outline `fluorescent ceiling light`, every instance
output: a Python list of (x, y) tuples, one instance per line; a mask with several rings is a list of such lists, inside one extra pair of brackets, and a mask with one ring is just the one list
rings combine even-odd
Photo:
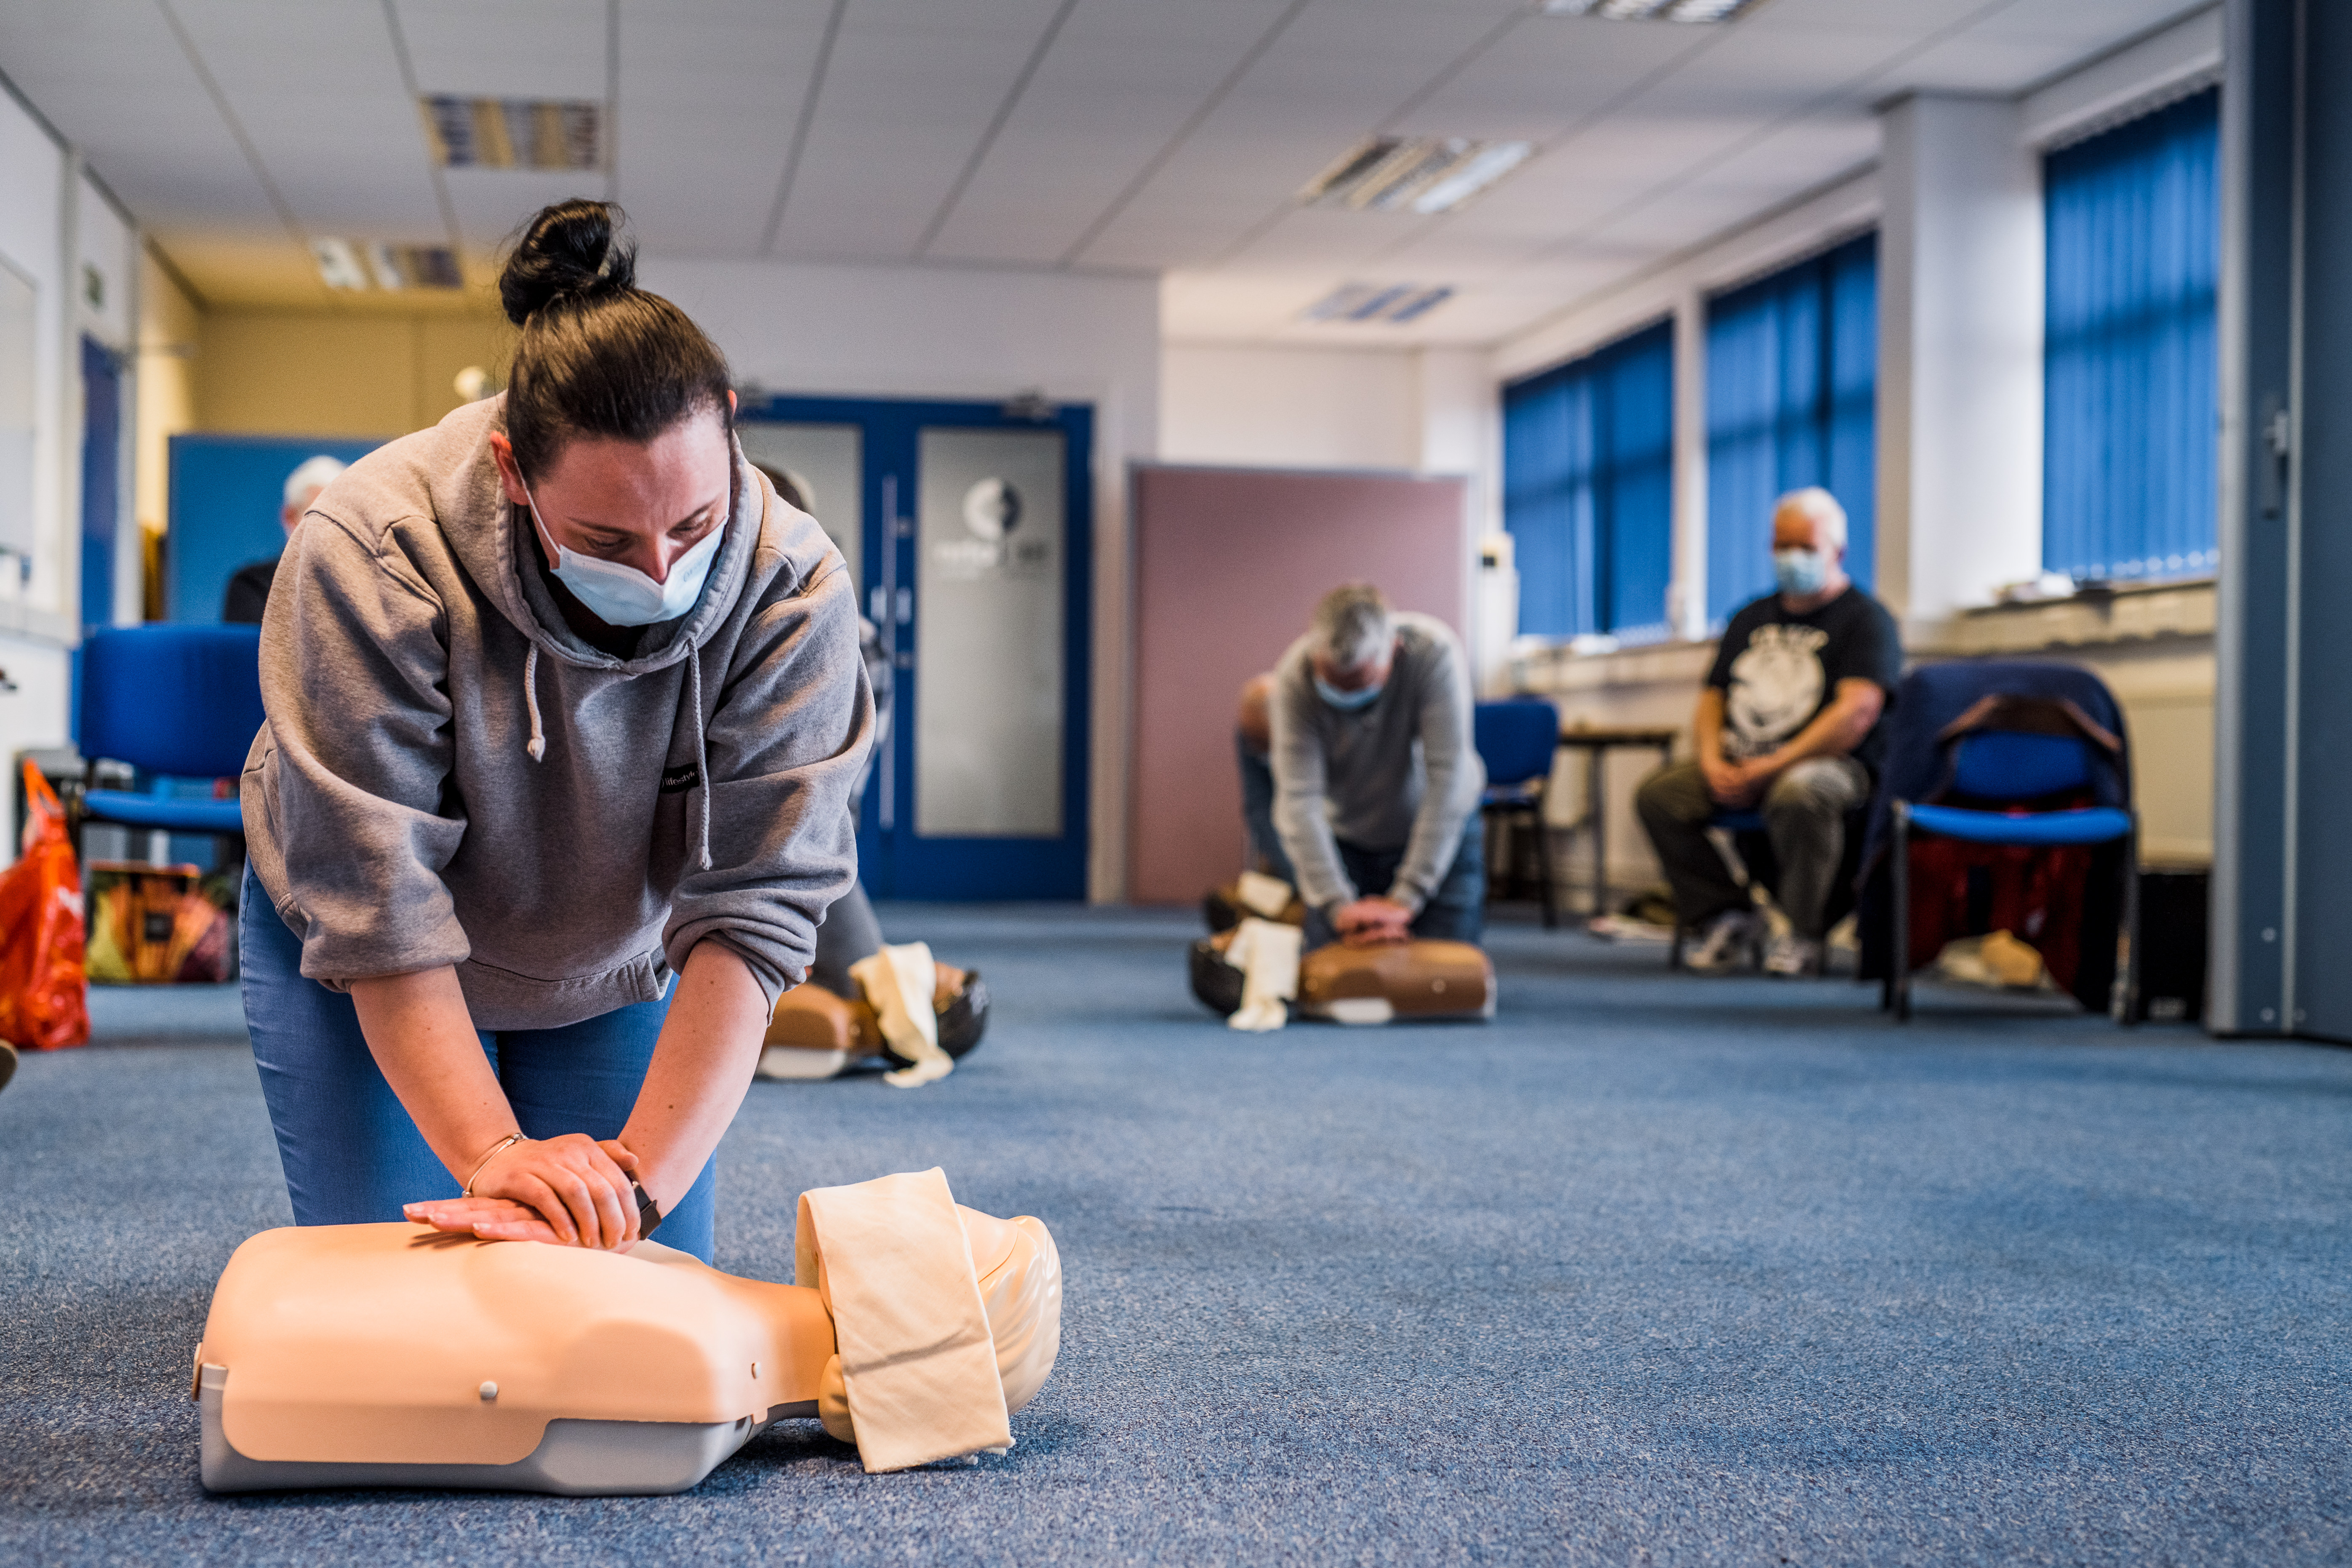
[(1528, 158), (1534, 149), (1527, 142), (1507, 142), (1489, 144), (1465, 158), (1412, 198), (1411, 205), (1414, 213), (1432, 214), (1449, 210), (1492, 184)]
[(313, 240), (311, 247), (320, 279), (329, 289), (358, 290), (369, 288), (369, 279), (355, 251), (348, 241), (331, 237)]
[(1688, 24), (1717, 24), (1729, 22), (1758, 0), (1543, 0), (1540, 8), (1545, 15), (1575, 16), (1589, 16), (1602, 19), (1629, 21), (1657, 20)]
[(342, 238), (331, 237), (312, 240), (311, 248), (321, 280), (331, 289), (350, 290), (415, 289), (454, 290), (464, 288), (463, 273), (454, 251), (445, 247), (418, 247), (368, 243), (360, 246)]
[(1461, 138), (1412, 138), (1374, 135), (1356, 144), (1300, 190), (1297, 198), (1302, 205), (1379, 211), (1408, 210), (1425, 215), (1448, 211), (1497, 181), (1532, 154), (1532, 144), (1525, 142), (1489, 142)]
[(1411, 283), (1375, 284), (1348, 282), (1301, 311), (1299, 319), (1309, 322), (1405, 324), (1431, 311), (1452, 297), (1455, 290), (1449, 285), (1427, 286)]
[(436, 155), (447, 167), (564, 169), (598, 169), (604, 165), (602, 105), (591, 100), (542, 100), (434, 95), (420, 101)]

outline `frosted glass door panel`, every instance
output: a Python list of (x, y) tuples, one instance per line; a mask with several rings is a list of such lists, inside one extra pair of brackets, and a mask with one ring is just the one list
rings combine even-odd
[(919, 432), (917, 537), (916, 830), (921, 837), (1059, 837), (1063, 830), (1066, 553), (1065, 437), (1061, 431), (929, 427)]
[(861, 430), (856, 426), (747, 421), (738, 425), (739, 439), (747, 458), (784, 470), (807, 495), (809, 510), (845, 556), (864, 607), (864, 563)]

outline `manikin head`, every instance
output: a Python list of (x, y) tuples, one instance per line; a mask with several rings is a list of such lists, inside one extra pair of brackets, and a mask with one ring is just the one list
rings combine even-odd
[(1367, 707), (1385, 685), (1393, 659), (1396, 637), (1393, 614), (1382, 593), (1371, 584), (1346, 584), (1328, 593), (1317, 606), (1310, 632), (1309, 658), (1317, 690), (1328, 705), (1345, 710)]
[(1799, 605), (1816, 605), (1837, 596), (1849, 584), (1842, 565), (1847, 544), (1847, 517), (1842, 506), (1825, 488), (1809, 487), (1788, 492), (1776, 502), (1772, 518), (1772, 549), (1776, 580), (1784, 601)]
[(304, 515), (328, 484), (344, 470), (347, 465), (333, 457), (320, 454), (305, 460), (289, 474), (284, 484), (281, 526), (289, 538)]
[(724, 523), (731, 509), (733, 394), (725, 360), (715, 345), (676, 305), (634, 286), (635, 248), (617, 207), (575, 199), (543, 209), (530, 224), (500, 276), (501, 302), (520, 330), (505, 394), (504, 431), (491, 434), (490, 444), (508, 500), (536, 514), (541, 549), (552, 565), (560, 550), (625, 566), (661, 584), (681, 557)]

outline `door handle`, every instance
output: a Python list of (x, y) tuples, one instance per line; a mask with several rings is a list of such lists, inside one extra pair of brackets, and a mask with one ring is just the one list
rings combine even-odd
[(2258, 452), (2260, 508), (2264, 517), (2277, 517), (2283, 513), (2293, 444), (2293, 421), (2277, 393), (2265, 395), (2261, 406)]

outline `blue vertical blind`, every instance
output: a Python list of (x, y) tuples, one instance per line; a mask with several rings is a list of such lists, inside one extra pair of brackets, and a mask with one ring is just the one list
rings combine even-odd
[(1504, 389), (1504, 510), (1520, 579), (1520, 633), (1554, 637), (1606, 631), (1634, 641), (1663, 637), (1669, 630), (1665, 605), (1672, 569), (1673, 344), (1671, 322), (1663, 322)]
[(2218, 89), (2209, 89), (2049, 155), (2045, 162), (2046, 242), (2044, 565), (2081, 579), (2129, 579), (2209, 572), (2216, 565), (2217, 368), (2215, 333), (2219, 266)]
[(1792, 489), (1817, 484), (1835, 494), (1849, 517), (1846, 572), (1866, 589), (1874, 582), (1875, 425), (1877, 360), (1877, 237), (1867, 235), (1717, 298), (1708, 303), (1706, 381), (1708, 464), (1707, 614), (1715, 626), (1773, 586), (1769, 518), (1773, 500)]

